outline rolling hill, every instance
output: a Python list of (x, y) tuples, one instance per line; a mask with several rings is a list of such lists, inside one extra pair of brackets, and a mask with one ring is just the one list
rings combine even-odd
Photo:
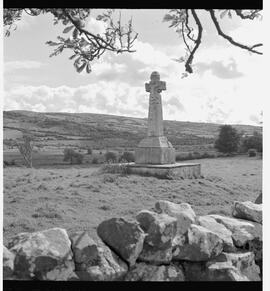
[[(3, 128), (4, 147), (13, 143), (16, 139), (21, 137), (24, 130), (29, 130), (35, 137), (36, 145), (43, 147), (49, 146), (52, 147), (61, 147), (68, 146), (83, 147), (90, 146), (95, 149), (120, 147), (129, 148), (134, 148), (142, 138), (146, 135), (147, 123), (147, 119), (119, 116), (88, 113), (42, 113), (38, 112), (15, 110), (17, 111), (3, 111)], [(212, 145), (219, 131), (220, 124), (208, 123), (202, 123), (175, 121), (164, 121), (165, 134), (176, 148), (187, 146), (203, 146)], [(233, 125), (239, 132), (243, 131), (247, 134), (251, 134), (255, 131), (262, 131), (262, 127), (247, 125)]]

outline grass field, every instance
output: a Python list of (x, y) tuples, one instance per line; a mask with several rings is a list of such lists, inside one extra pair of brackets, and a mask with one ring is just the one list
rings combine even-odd
[(102, 220), (114, 217), (134, 218), (137, 212), (143, 209), (151, 209), (159, 198), (175, 202), (185, 202), (190, 203), (198, 215), (219, 212), (230, 214), (232, 203), (236, 200), (244, 201), (249, 200), (254, 201), (262, 189), (262, 160), (256, 157), (250, 158), (243, 156), (229, 158), (204, 159), (196, 161), (202, 164), (202, 172), (205, 178), (197, 179), (173, 180), (160, 180), (154, 177), (126, 176), (115, 174), (97, 174), (98, 166), (88, 166), (47, 167), (35, 169), (29, 169), (21, 167), (10, 167), (4, 168), (4, 206), (3, 235), (5, 244), (11, 236), (21, 232), (29, 232), (46, 229), (52, 227), (64, 227), (70, 232), (78, 230), (88, 230), (92, 237), (96, 239), (96, 227)]

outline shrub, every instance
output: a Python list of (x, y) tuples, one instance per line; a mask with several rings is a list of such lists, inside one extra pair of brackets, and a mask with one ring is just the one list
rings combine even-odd
[(120, 157), (120, 162), (133, 162), (135, 161), (135, 157), (133, 153), (131, 152), (124, 152)]
[(113, 163), (117, 162), (117, 155), (113, 152), (106, 152), (105, 157), (105, 161), (109, 163)]
[(28, 168), (32, 168), (32, 162), (33, 144), (33, 137), (29, 132), (25, 132), (27, 133), (24, 133), (22, 139), (23, 141), (19, 143), (17, 143), (17, 146), (21, 154), (22, 155), (26, 165)]
[(103, 165), (99, 170), (100, 175), (101, 174), (105, 173), (116, 174), (128, 174), (128, 167), (126, 165), (122, 164), (105, 164), (107, 165)]
[(262, 134), (255, 131), (254, 131), (253, 135), (248, 137), (244, 137), (242, 141), (242, 143), (243, 151), (246, 152), (250, 149), (254, 149), (258, 152), (262, 152)]
[(240, 139), (240, 135), (238, 134), (237, 130), (230, 125), (224, 125), (220, 127), (220, 130), (219, 135), (215, 143), (215, 148), (220, 152), (224, 153), (228, 153), (230, 154), (237, 151), (238, 149)]
[(92, 164), (98, 164), (99, 162), (97, 157), (94, 157), (92, 160)]
[(257, 153), (256, 149), (249, 149), (248, 152), (248, 156), (250, 157), (254, 157), (258, 154)]
[(65, 148), (64, 151), (64, 157), (63, 161), (70, 161), (70, 164), (82, 164), (83, 159), (83, 155), (79, 153), (76, 152), (72, 149)]

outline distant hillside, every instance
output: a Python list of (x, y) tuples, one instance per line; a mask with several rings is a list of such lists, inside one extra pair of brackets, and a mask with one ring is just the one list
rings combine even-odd
[[(67, 145), (82, 146), (88, 145), (94, 148), (129, 147), (135, 147), (142, 138), (146, 135), (147, 125), (147, 119), (119, 116), (88, 113), (43, 113), (28, 111), (3, 111), (4, 138), (4, 144), (7, 144), (20, 137), (23, 130), (27, 129), (35, 135), (35, 139), (42, 146), (63, 146)], [(165, 134), (175, 147), (181, 146), (198, 145), (212, 145), (219, 131), (220, 124), (173, 121), (164, 121)], [(233, 125), (238, 131), (242, 131), (248, 134), (252, 134), (255, 130), (262, 131), (261, 127), (246, 125)]]

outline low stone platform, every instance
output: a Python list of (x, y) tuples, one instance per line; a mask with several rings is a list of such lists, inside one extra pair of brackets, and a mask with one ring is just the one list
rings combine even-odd
[(158, 165), (129, 163), (125, 165), (128, 167), (128, 173), (132, 174), (136, 174), (146, 176), (153, 176), (166, 179), (189, 178), (200, 178), (201, 176), (201, 164), (197, 163), (184, 163), (166, 164)]

